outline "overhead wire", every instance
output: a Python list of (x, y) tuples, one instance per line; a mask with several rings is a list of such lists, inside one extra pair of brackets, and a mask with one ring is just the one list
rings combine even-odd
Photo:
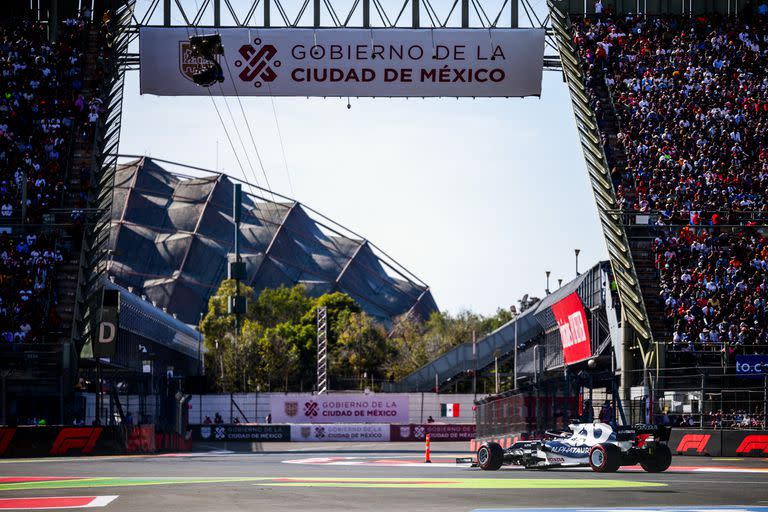
[[(228, 129), (220, 112), (209, 87), (207, 90), (210, 98), (229, 143), (244, 179), (249, 188), (251, 196), (255, 197), (253, 186), (238, 155), (238, 152), (233, 142)], [(244, 152), (245, 156), (256, 186), (263, 189), (260, 185), (252, 164), (248, 155), (248, 151), (237, 126), (237, 123), (233, 115), (228, 103), (221, 84), (218, 84), (232, 123)], [(272, 236), (276, 233), (280, 222), (275, 222), (273, 208), (266, 208), (269, 218), (269, 222), (274, 225)], [(263, 214), (262, 209), (258, 206), (258, 201), (253, 200), (254, 208), (261, 213), (261, 217), (267, 220), (267, 216)], [(198, 11), (196, 17), (202, 19), (202, 13), (197, 0), (195, 0), (195, 4)], [(273, 203), (275, 205), (274, 196), (269, 185), (267, 189), (273, 197)], [(195, 35), (199, 35), (197, 25), (195, 25)], [(189, 39), (189, 26), (186, 27), (188, 37)], [(261, 159), (257, 149), (257, 155), (261, 164)], [(216, 29), (216, 35), (221, 35), (218, 29)], [(224, 59), (225, 62), (229, 71), (228, 61)], [(232, 80), (231, 70), (230, 73), (230, 80)], [(247, 118), (243, 113), (247, 124)], [(237, 91), (235, 88), (235, 93), (237, 96)], [(207, 2), (204, 6), (207, 6)]]
[[(236, 132), (244, 149), (256, 185), (268, 191), (272, 198), (272, 204), (278, 204), (273, 192), (260, 152), (256, 144), (250, 123), (246, 114), (239, 93), (235, 87), (235, 94), (242, 116), (247, 128), (248, 134), (260, 168), (265, 180), (266, 187), (260, 186), (258, 177), (252, 165), (248, 156), (248, 151), (243, 141), (231, 110), (225, 96), (225, 104), (235, 127)], [(269, 208), (270, 221), (275, 227), (275, 234), (281, 222), (280, 218), (275, 223), (274, 208)], [(234, 86), (235, 82), (228, 61), (224, 58), (230, 80)], [(219, 86), (223, 94), (223, 89), (219, 83)]]

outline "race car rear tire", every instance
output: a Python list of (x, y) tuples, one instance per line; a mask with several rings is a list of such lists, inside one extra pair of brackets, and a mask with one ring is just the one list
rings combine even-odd
[(487, 470), (494, 471), (499, 469), (503, 465), (504, 453), (503, 448), (498, 443), (492, 442), (487, 442), (480, 447), (477, 452), (478, 466), (483, 470)]
[(652, 457), (641, 461), (640, 464), (645, 471), (654, 473), (659, 472), (663, 472), (670, 467), (672, 459), (672, 454), (670, 448), (665, 444), (659, 444), (654, 447)]
[(592, 447), (589, 452), (589, 464), (593, 471), (605, 473), (617, 471), (620, 467), (622, 454), (620, 450), (617, 446), (610, 444), (599, 444)]

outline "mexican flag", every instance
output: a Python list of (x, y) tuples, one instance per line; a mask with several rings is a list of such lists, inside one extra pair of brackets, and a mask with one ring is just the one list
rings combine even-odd
[(441, 403), (441, 417), (459, 417), (460, 413), (460, 404), (456, 403)]

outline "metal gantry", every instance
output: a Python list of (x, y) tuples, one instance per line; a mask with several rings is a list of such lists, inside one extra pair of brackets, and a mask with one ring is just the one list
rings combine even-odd
[[(314, 0), (303, 0), (287, 5), (284, 0), (249, 0), (242, 2), (230, 0), (152, 0), (132, 12), (132, 40), (138, 37), (139, 28), (145, 26), (186, 27), (193, 31), (202, 28), (373, 28), (408, 28), (421, 29), (444, 28), (503, 29), (523, 27), (547, 28), (547, 41), (543, 64), (545, 70), (560, 70), (560, 63), (553, 31), (549, 28), (549, 15), (539, 16), (529, 0), (399, 0), (394, 2), (381, 0)], [(138, 53), (127, 53), (121, 59), (127, 70), (138, 70), (140, 65)]]
[(323, 394), (328, 392), (328, 374), (327, 370), (328, 356), (327, 350), (328, 338), (327, 309), (325, 306), (319, 306), (317, 310), (317, 390), (318, 394)]

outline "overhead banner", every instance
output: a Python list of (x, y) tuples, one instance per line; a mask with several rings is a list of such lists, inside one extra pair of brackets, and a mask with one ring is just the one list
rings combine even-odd
[[(140, 93), (167, 96), (308, 96), (399, 97), (509, 97), (540, 96), (545, 32), (541, 29), (310, 29), (289, 28), (269, 29), (242, 28), (220, 29), (196, 29), (193, 34), (187, 28), (142, 27), (140, 31)], [(218, 57), (224, 80), (209, 87), (197, 86), (192, 78), (208, 66), (206, 59), (193, 55), (189, 41), (190, 36), (220, 33), (224, 54)]]
[(409, 416), (409, 401), (407, 395), (399, 394), (326, 394), (322, 395), (300, 394), (272, 395), (270, 404), (273, 423), (407, 423)]
[(559, 328), (564, 355), (565, 365), (576, 363), (587, 359), (592, 356), (589, 331), (585, 312), (578, 294), (574, 292), (551, 306), (552, 310)]

